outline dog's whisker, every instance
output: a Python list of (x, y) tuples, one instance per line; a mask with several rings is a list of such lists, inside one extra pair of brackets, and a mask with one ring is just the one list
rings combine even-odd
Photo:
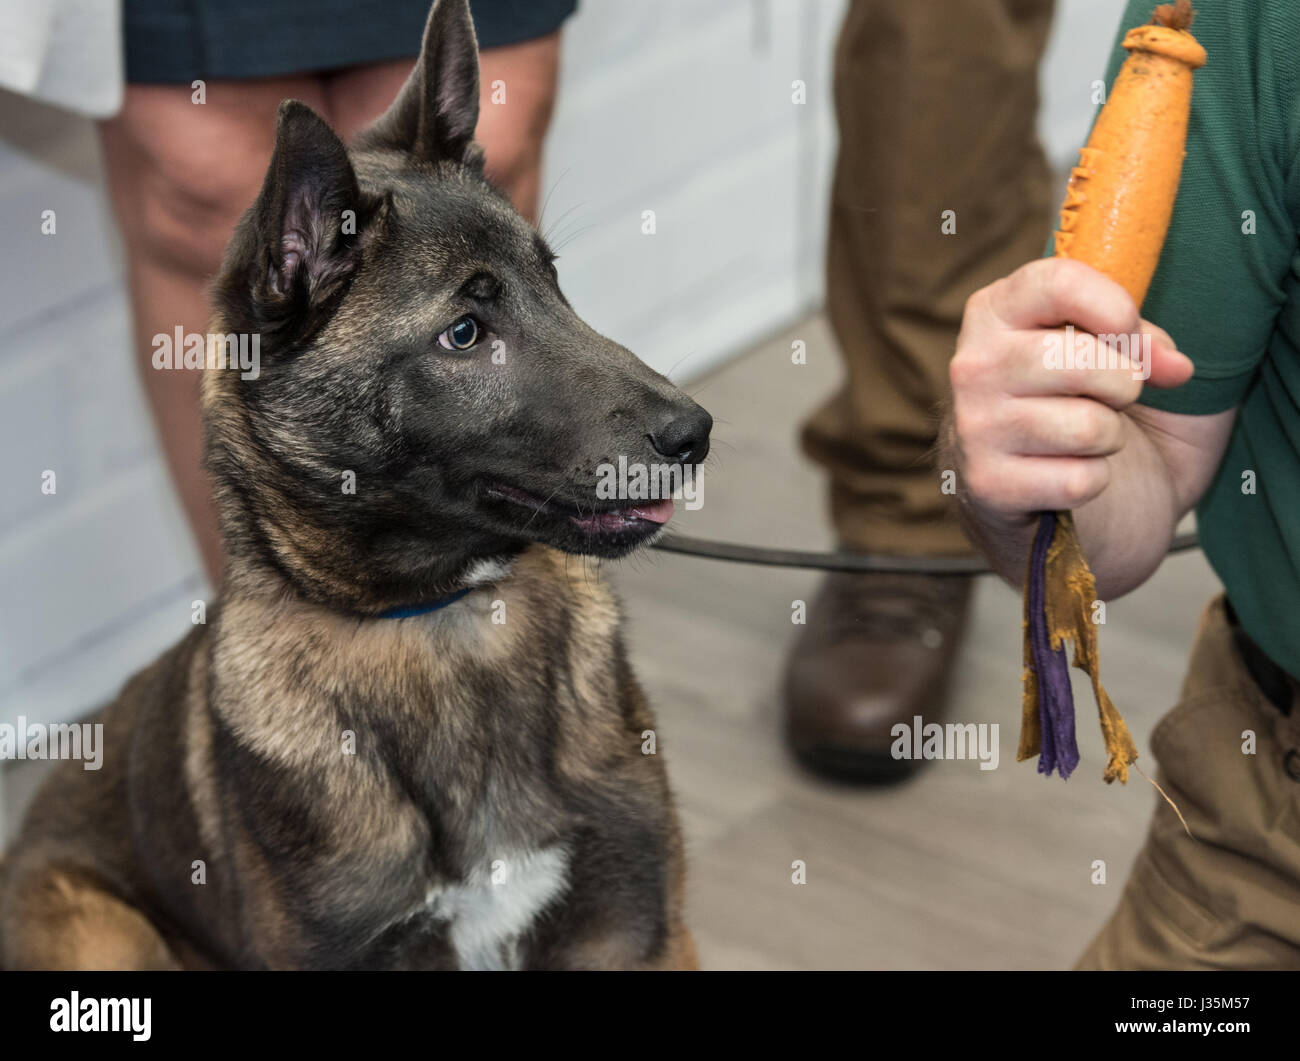
[(697, 351), (693, 349), (684, 354), (664, 375), (668, 378), (672, 380), (673, 374), (682, 363), (695, 355)]
[(531, 526), (536, 517), (555, 496), (559, 489), (558, 485), (544, 500), (542, 506), (534, 510), (528, 521), (522, 529), (521, 533), (526, 532)]
[(572, 167), (568, 167), (555, 179), (546, 195), (536, 223), (535, 227), (540, 233), (543, 229), (545, 213), (552, 196), (568, 173), (571, 171)]
[(560, 215), (547, 231), (543, 232), (543, 237), (550, 244), (551, 238), (557, 233), (560, 225), (575, 211), (585, 207), (586, 202), (584, 201), (572, 205)]
[(579, 238), (599, 226), (593, 222), (571, 233), (567, 233), (553, 248), (557, 254), (563, 249), (567, 247)]

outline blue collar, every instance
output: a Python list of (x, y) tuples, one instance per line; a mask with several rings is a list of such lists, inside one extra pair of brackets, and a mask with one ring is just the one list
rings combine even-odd
[(438, 611), (451, 605), (462, 599), (471, 591), (472, 587), (465, 587), (459, 591), (426, 604), (399, 607), (380, 613), (378, 617), (388, 619), (399, 619), (418, 616)]

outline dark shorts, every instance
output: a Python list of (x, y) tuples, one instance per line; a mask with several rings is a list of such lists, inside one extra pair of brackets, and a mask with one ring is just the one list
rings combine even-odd
[[(279, 76), (339, 68), (418, 55), (430, 0), (124, 0), (125, 73), (128, 82), (188, 84), (196, 79), (232, 79)], [(533, 39), (553, 33), (576, 8), (577, 0), (470, 0), (480, 48), (491, 48)]]

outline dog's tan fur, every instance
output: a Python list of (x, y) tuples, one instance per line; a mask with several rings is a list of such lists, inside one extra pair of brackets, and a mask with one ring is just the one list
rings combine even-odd
[[(94, 720), (105, 723), (104, 768), (94, 773), (71, 761), (59, 764), (38, 795), (6, 867), (0, 926), (5, 968), (158, 968), (242, 964), (251, 949), (272, 968), (309, 964), (303, 927), (282, 909), (282, 866), (241, 824), (241, 809), (222, 794), (223, 763), (214, 750), (214, 724), (221, 723), (241, 748), (292, 778), (312, 779), (312, 858), (321, 860), (321, 886), (366, 889), (366, 874), (347, 869), (414, 859), (431, 838), (420, 808), (404, 795), (373, 742), (370, 709), (388, 726), (404, 727), (456, 746), (454, 771), (443, 779), (446, 800), (465, 811), (464, 834), (503, 829), (502, 835), (472, 838), (481, 859), (549, 837), (565, 813), (535, 779), (494, 772), (491, 760), (502, 744), (552, 739), (554, 784), (617, 793), (617, 809), (658, 820), (667, 871), (666, 936), (645, 956), (642, 938), (606, 921), (567, 943), (566, 966), (693, 968), (696, 954), (682, 919), (683, 853), (660, 758), (642, 753), (643, 734), (656, 724), (638, 689), (614, 672), (619, 612), (606, 587), (573, 559), (539, 546), (521, 555), (508, 579), (426, 619), (364, 621), (287, 597), (272, 579), (221, 604), (211, 621), (130, 682), (117, 702)], [(521, 717), (503, 704), (494, 720), (466, 675), (484, 669), (508, 675), (518, 689), (535, 680), (549, 650), (562, 655), (569, 676), (548, 717)], [(150, 835), (130, 839), (142, 808), (152, 829), (173, 831), (174, 857), (151, 862)], [(471, 821), (490, 787), (510, 819), (486, 826)], [(368, 709), (342, 713), (327, 697), (336, 684)], [(191, 884), (193, 859), (208, 863), (208, 883)], [(192, 939), (183, 922), (206, 925), (202, 939)], [(420, 879), (403, 905), (418, 909)], [(356, 754), (344, 754), (346, 733), (354, 733)], [(153, 728), (164, 713), (176, 724)], [(473, 745), (486, 731), (492, 744)]]

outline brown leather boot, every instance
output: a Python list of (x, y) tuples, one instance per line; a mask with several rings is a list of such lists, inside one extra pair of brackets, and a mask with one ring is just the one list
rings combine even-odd
[(845, 780), (878, 783), (902, 779), (915, 771), (920, 761), (893, 758), (891, 728), (900, 721), (913, 728), (915, 715), (936, 722), (943, 713), (951, 672), (968, 616), (972, 579), (965, 577), (834, 573), (827, 576), (808, 611), (807, 621), (788, 662), (785, 684), (787, 738), (798, 759), (815, 772)]

